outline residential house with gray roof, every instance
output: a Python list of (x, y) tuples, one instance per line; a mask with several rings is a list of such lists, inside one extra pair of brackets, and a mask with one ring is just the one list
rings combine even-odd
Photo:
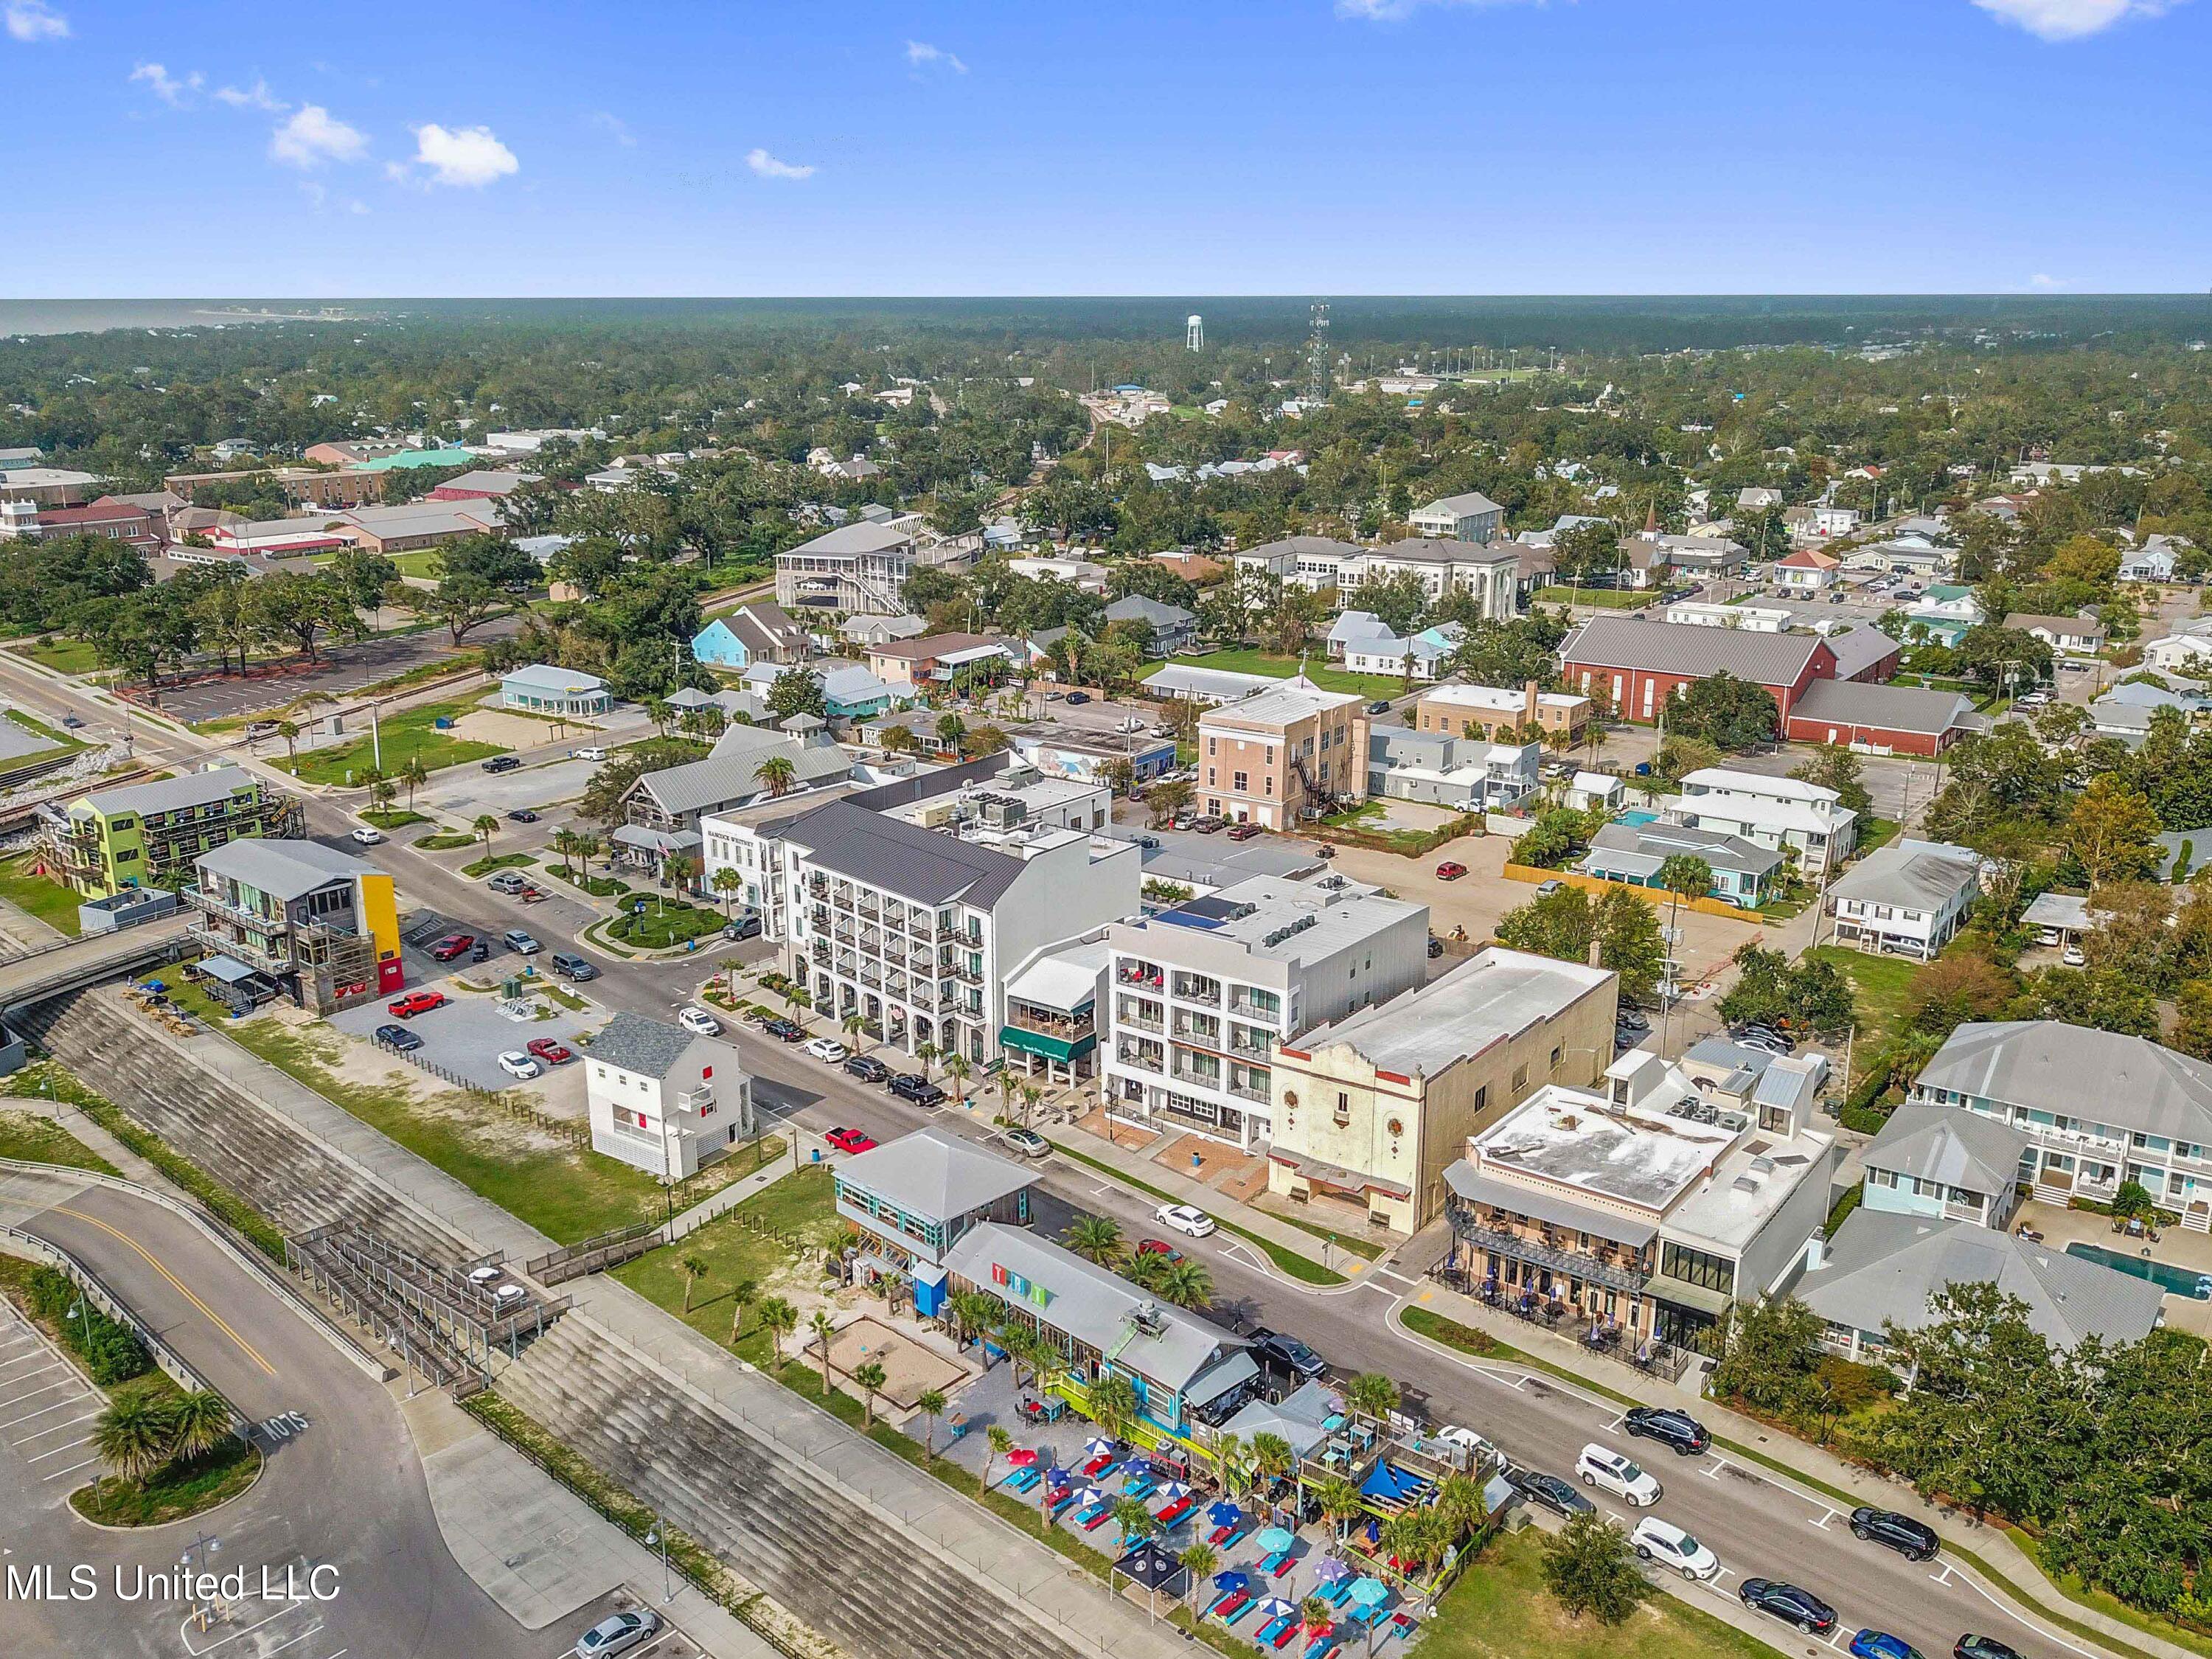
[(1865, 1179), (1863, 1203), (1869, 1210), (1942, 1220), (1961, 1220), (2002, 1231), (2008, 1227), (2018, 1204), (2023, 1170), (2028, 1162), (2031, 1141), (2025, 1131), (1973, 1113), (1907, 1103), (1896, 1108), (1863, 1155)]
[(2032, 1141), (2028, 1176), (2038, 1200), (2064, 1206), (2075, 1197), (2109, 1202), (2125, 1179), (2141, 1183), (2158, 1206), (2179, 1215), (2188, 1231), (2212, 1232), (2212, 1066), (2145, 1039), (2053, 1021), (1971, 1022), (1959, 1026), (1916, 1079), (1910, 1098), (1916, 1104), (1964, 1109), (2023, 1131)]
[(623, 1011), (586, 1043), (583, 1060), (592, 1150), (662, 1178), (682, 1180), (756, 1133), (750, 1081), (735, 1044), (725, 1038), (700, 1036), (666, 1022)]
[(1873, 953), (1901, 954), (1925, 961), (1936, 955), (1957, 932), (1981, 890), (1982, 858), (1967, 848), (1905, 837), (1876, 849), (1829, 884), (1824, 902), (1827, 914), (1834, 918), (1834, 942)]

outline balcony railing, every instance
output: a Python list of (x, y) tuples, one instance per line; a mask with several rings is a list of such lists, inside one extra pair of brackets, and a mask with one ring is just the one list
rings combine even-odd
[(1650, 1275), (1643, 1270), (1626, 1267), (1614, 1260), (1552, 1245), (1484, 1224), (1472, 1207), (1456, 1203), (1451, 1206), (1450, 1223), (1454, 1234), (1469, 1245), (1509, 1259), (1543, 1267), (1613, 1290), (1639, 1294), (1650, 1284)]
[(1214, 1090), (1224, 1088), (1224, 1077), (1218, 1073), (1207, 1073), (1184, 1064), (1179, 1060), (1172, 1067), (1170, 1074), (1176, 1079), (1196, 1086)]
[(1179, 1041), (1212, 1049), (1218, 1049), (1222, 1045), (1222, 1038), (1218, 1022), (1206, 1022), (1194, 1020), (1179, 1013), (1173, 1022), (1172, 1034)]
[(1267, 1103), (1271, 1097), (1269, 1089), (1245, 1081), (1232, 1080), (1228, 1084), (1228, 1092), (1243, 1099), (1262, 1104)]
[(1198, 977), (1177, 975), (1174, 982), (1173, 994), (1182, 1000), (1218, 1006), (1221, 1000), (1221, 988), (1218, 981)]
[(1225, 1051), (1233, 1056), (1265, 1062), (1272, 1059), (1273, 1051), (1272, 1044), (1266, 1042), (1255, 1042), (1239, 1037), (1232, 1032)]
[(283, 974), (293, 971), (295, 962), (288, 943), (283, 949), (273, 950), (262, 945), (251, 938), (240, 936), (210, 924), (196, 921), (187, 924), (187, 935), (222, 954), (241, 959), (246, 965), (265, 973)]
[(1128, 964), (1119, 970), (1115, 975), (1116, 983), (1147, 988), (1156, 991), (1164, 988), (1164, 975), (1160, 969), (1147, 964)]
[(1262, 1019), (1272, 1023), (1279, 1020), (1280, 1013), (1279, 1006), (1265, 1005), (1249, 997), (1232, 995), (1228, 1005), (1231, 1014), (1249, 1018)]
[(1095, 1021), (1088, 1018), (1063, 1018), (1009, 1006), (1006, 1024), (1014, 1028), (1073, 1042), (1096, 1035)]
[(1116, 1011), (1116, 1023), (1132, 1029), (1158, 1034), (1164, 1031), (1164, 1022), (1158, 1012), (1147, 1012), (1139, 1006), (1124, 1003)]
[(964, 963), (956, 962), (947, 969), (952, 977), (965, 985), (980, 986), (982, 982), (983, 977), (981, 971), (969, 967)]
[(1157, 1049), (1150, 1049), (1133, 1044), (1123, 1044), (1117, 1047), (1116, 1058), (1120, 1063), (1158, 1074), (1163, 1071), (1164, 1057)]

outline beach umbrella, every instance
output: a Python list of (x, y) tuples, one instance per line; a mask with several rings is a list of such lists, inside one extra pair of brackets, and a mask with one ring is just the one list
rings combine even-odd
[(1361, 1577), (1349, 1588), (1348, 1597), (1352, 1602), (1362, 1607), (1373, 1607), (1380, 1606), (1388, 1600), (1389, 1594), (1389, 1587), (1380, 1581), (1370, 1577)]
[(1086, 1443), (1084, 1448), (1084, 1454), (1086, 1459), (1094, 1459), (1100, 1456), (1110, 1455), (1115, 1449), (1115, 1443), (1111, 1440), (1102, 1437), (1093, 1438)]
[(1079, 1503), (1084, 1505), (1106, 1502), (1106, 1496), (1098, 1488), (1085, 1488), (1079, 1497)]
[(1351, 1575), (1352, 1570), (1346, 1563), (1334, 1557), (1324, 1558), (1316, 1569), (1316, 1578), (1322, 1583), (1334, 1583)]
[(1233, 1527), (1242, 1521), (1244, 1514), (1236, 1504), (1224, 1501), (1214, 1504), (1208, 1510), (1208, 1519), (1215, 1527)]
[(1048, 1484), (1054, 1486), (1066, 1486), (1072, 1479), (1071, 1472), (1054, 1463), (1047, 1469), (1045, 1478)]
[(1158, 1495), (1169, 1503), (1178, 1501), (1188, 1495), (1191, 1488), (1186, 1482), (1169, 1481), (1162, 1486)]
[(1011, 1467), (1023, 1468), (1033, 1465), (1037, 1461), (1038, 1454), (1035, 1449), (1015, 1448), (1007, 1454), (1006, 1461)]
[(1297, 1610), (1295, 1605), (1285, 1600), (1270, 1597), (1260, 1603), (1257, 1612), (1263, 1625), (1276, 1619), (1293, 1614)]
[(1271, 1527), (1261, 1532), (1255, 1540), (1255, 1545), (1263, 1553), (1270, 1554), (1291, 1549), (1295, 1542), (1295, 1535), (1286, 1529), (1279, 1527)]
[(1247, 1589), (1250, 1583), (1249, 1575), (1243, 1571), (1232, 1570), (1217, 1573), (1212, 1581), (1216, 1589), (1224, 1593), (1240, 1592)]

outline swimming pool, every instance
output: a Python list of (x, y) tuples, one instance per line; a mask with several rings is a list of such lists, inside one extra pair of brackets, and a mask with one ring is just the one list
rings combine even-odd
[(1658, 812), (1644, 809), (1627, 809), (1618, 814), (1614, 822), (1626, 826), (1640, 826), (1656, 822), (1658, 818)]
[(2212, 1275), (2145, 1257), (2132, 1256), (2097, 1245), (2078, 1242), (2067, 1244), (2066, 1253), (2157, 1284), (2168, 1293), (2200, 1299), (2212, 1299)]

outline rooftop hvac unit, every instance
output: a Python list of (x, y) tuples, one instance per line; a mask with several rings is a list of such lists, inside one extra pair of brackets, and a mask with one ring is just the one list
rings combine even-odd
[(981, 821), (987, 824), (1001, 829), (1009, 829), (1024, 823), (1028, 816), (1027, 804), (1016, 797), (985, 793), (976, 799)]
[(1308, 913), (1267, 933), (1262, 939), (1263, 947), (1273, 947), (1316, 925), (1318, 917)]
[(1156, 1336), (1162, 1334), (1167, 1327), (1164, 1316), (1157, 1304), (1149, 1301), (1139, 1304), (1132, 1311), (1131, 1319), (1133, 1325), (1146, 1334)]

